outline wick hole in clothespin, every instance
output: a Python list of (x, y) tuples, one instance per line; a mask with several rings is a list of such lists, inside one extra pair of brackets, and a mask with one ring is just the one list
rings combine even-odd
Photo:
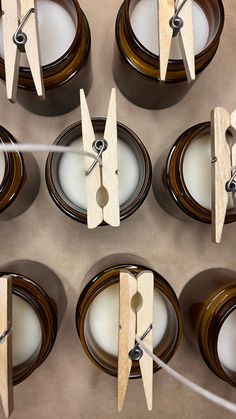
[(134, 312), (138, 312), (142, 307), (143, 303), (143, 299), (140, 293), (138, 292), (132, 297), (131, 302), (131, 307)]

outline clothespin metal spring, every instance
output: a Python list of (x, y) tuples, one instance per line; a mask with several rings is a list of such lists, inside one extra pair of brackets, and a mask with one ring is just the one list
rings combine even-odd
[(226, 191), (230, 193), (235, 193), (236, 191), (236, 170), (235, 170), (232, 175), (231, 179), (226, 183)]
[(18, 27), (14, 35), (13, 36), (13, 41), (17, 46), (20, 51), (24, 53), (25, 51), (25, 45), (27, 41), (27, 36), (23, 31), (22, 33), (22, 29), (27, 20), (31, 14), (32, 13), (36, 13), (36, 9), (31, 7), (24, 17)]
[[(107, 141), (104, 139), (98, 139), (94, 141), (93, 145), (93, 149), (98, 153), (97, 156), (99, 158), (101, 157), (103, 152), (107, 149), (108, 145)], [(94, 160), (90, 167), (89, 168), (86, 172), (86, 176), (88, 176), (92, 171), (95, 167), (98, 162), (98, 160)], [(100, 165), (102, 165), (101, 163)]]
[[(136, 343), (132, 350), (130, 350), (129, 354), (129, 358), (133, 361), (138, 361), (142, 358), (143, 354), (143, 351), (139, 345), (139, 343)], [(145, 339), (145, 338), (149, 333), (152, 329), (153, 328), (152, 323), (145, 332), (140, 338), (141, 341)]]
[(177, 9), (174, 15), (170, 20), (169, 23), (171, 27), (173, 30), (173, 37), (176, 37), (179, 33), (179, 32), (184, 25), (184, 22), (182, 18), (178, 16), (180, 12), (185, 4), (187, 0), (183, 0), (182, 2)]

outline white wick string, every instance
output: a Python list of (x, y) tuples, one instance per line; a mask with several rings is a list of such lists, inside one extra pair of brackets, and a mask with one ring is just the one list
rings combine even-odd
[(55, 145), (33, 144), (7, 144), (3, 143), (5, 144), (0, 144), (0, 151), (11, 152), (16, 152), (16, 150), (20, 152), (44, 152), (65, 153), (77, 153), (77, 154), (90, 157), (95, 160), (101, 165), (102, 163), (101, 159), (94, 153), (87, 152), (80, 150), (76, 147), (66, 146)]
[(166, 364), (149, 350), (139, 337), (136, 334), (136, 340), (139, 345), (142, 349), (144, 351), (151, 357), (152, 357), (156, 364), (162, 368), (170, 375), (178, 381), (189, 388), (203, 397), (216, 404), (222, 407), (231, 412), (236, 413), (236, 404), (233, 403), (209, 391), (194, 383), (173, 369)]

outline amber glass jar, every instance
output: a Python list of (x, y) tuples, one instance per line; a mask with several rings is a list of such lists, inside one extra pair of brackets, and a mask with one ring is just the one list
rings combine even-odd
[[(154, 171), (154, 177), (153, 188), (157, 200), (163, 208), (165, 210), (171, 215), (182, 220), (187, 221), (195, 220), (210, 224), (211, 222), (211, 211), (198, 203), (191, 195), (185, 183), (183, 171), (183, 164), (186, 152), (191, 143), (208, 134), (210, 134), (210, 122), (205, 122), (191, 127), (180, 136), (169, 150), (163, 154), (161, 158), (156, 163)], [(227, 211), (225, 222), (226, 223), (236, 222), (236, 212), (234, 208)]]
[[(138, 164), (139, 176), (136, 188), (132, 195), (120, 208), (120, 217), (121, 221), (132, 215), (141, 205), (147, 196), (151, 185), (152, 177), (152, 169), (149, 155), (144, 145), (135, 133), (126, 126), (118, 122), (117, 128), (118, 138), (128, 145), (136, 157)], [(57, 153), (50, 153), (47, 160), (46, 167), (46, 180), (49, 192), (52, 198), (61, 211), (75, 220), (82, 223), (87, 223), (87, 211), (77, 206), (67, 197), (62, 188), (59, 179), (58, 171), (61, 155)], [(63, 131), (54, 142), (55, 145), (69, 146), (74, 140), (81, 138), (82, 132), (81, 122), (77, 122)], [(103, 118), (93, 118), (92, 122), (95, 134), (100, 138), (103, 136), (106, 120)]]
[[(127, 256), (128, 262), (118, 263), (117, 264), (106, 268), (92, 276), (91, 273), (87, 275), (84, 281), (83, 289), (78, 301), (76, 312), (76, 323), (78, 334), (85, 352), (91, 361), (102, 370), (110, 375), (117, 376), (118, 364), (118, 344), (119, 288), (119, 273), (121, 269), (126, 269), (136, 275), (143, 270), (151, 270), (143, 265), (131, 263), (129, 255), (122, 255), (123, 259)], [(170, 284), (159, 274), (151, 269), (154, 273), (154, 312), (164, 301), (166, 320), (165, 329), (160, 340), (156, 341), (158, 343), (154, 351), (163, 361), (168, 362), (173, 356), (179, 344), (182, 333), (182, 320), (180, 312), (178, 300)], [(115, 321), (108, 326), (106, 335), (99, 336), (99, 341), (97, 340), (99, 331), (93, 328), (99, 325), (99, 312), (95, 313), (93, 304), (100, 298), (104, 298), (103, 302), (99, 302), (99, 308), (103, 307), (105, 316)], [(139, 363), (133, 362), (130, 378), (141, 378)], [(153, 330), (153, 341), (155, 346), (155, 321), (154, 319)], [(161, 300), (156, 301), (155, 296), (157, 293), (161, 296)], [(155, 363), (153, 369), (155, 373), (159, 368)], [(94, 325), (94, 318), (98, 319), (98, 324)], [(105, 261), (103, 261), (98, 265), (103, 266)], [(108, 291), (108, 296), (103, 295)], [(159, 316), (160, 323), (159, 328), (162, 321)], [(109, 336), (112, 328), (112, 336)], [(91, 316), (91, 310), (93, 310), (93, 314)], [(96, 337), (94, 331), (94, 330), (96, 330)], [(110, 299), (110, 304), (107, 300)]]
[[(24, 156), (17, 151), (13, 153), (4, 152), (5, 168), (3, 178), (0, 184), (0, 221), (6, 221), (19, 215), (25, 211), (32, 203), (36, 197), (39, 189), (40, 181), (40, 175), (38, 167), (34, 158), (30, 153), (25, 153)], [(15, 139), (4, 127), (0, 126), (0, 144), (11, 144), (13, 145), (18, 142)]]
[[(131, 101), (137, 105), (150, 109), (156, 109), (165, 108), (175, 104), (181, 100), (187, 93), (191, 87), (188, 83), (184, 67), (183, 60), (169, 60), (168, 70), (165, 83), (160, 83), (159, 57), (145, 48), (136, 37), (131, 26), (130, 17), (134, 8), (139, 0), (125, 0), (122, 5), (117, 16), (115, 33), (116, 39), (114, 55), (113, 70), (114, 76), (117, 84), (122, 93)], [(217, 50), (224, 24), (224, 12), (222, 0), (195, 0), (205, 13), (209, 27), (209, 37), (207, 45), (204, 50), (195, 56), (196, 70), (197, 78), (212, 60)]]
[[(65, 8), (72, 18), (75, 23), (75, 37), (70, 47), (62, 56), (52, 63), (43, 66), (43, 75), (46, 97), (45, 101), (40, 100), (36, 93), (30, 69), (26, 67), (20, 67), (18, 86), (18, 90), (17, 101), (28, 110), (34, 113), (46, 116), (51, 116), (63, 114), (68, 112), (80, 105), (79, 90), (82, 88), (88, 93), (92, 80), (90, 54), (91, 44), (91, 37), (89, 25), (85, 15), (81, 9), (77, 0), (51, 0)], [(0, 58), (0, 77), (5, 81), (5, 69), (4, 60)]]
[[(32, 308), (36, 315), (40, 324), (42, 337), (41, 344), (36, 350), (34, 354), (26, 361), (21, 364), (14, 366), (13, 371), (13, 381), (15, 385), (23, 381), (30, 375), (46, 360), (54, 345), (60, 324), (64, 315), (66, 307), (66, 298), (63, 286), (56, 274), (46, 266), (39, 263), (27, 260), (17, 260), (0, 267), (0, 276), (11, 275), (12, 279), (12, 290), (13, 294), (26, 302)], [(14, 346), (14, 332), (13, 334), (13, 348)], [(14, 329), (14, 321), (13, 326)]]
[(228, 317), (236, 308), (236, 273), (230, 270), (224, 269), (210, 269), (197, 275), (187, 283), (180, 296), (180, 305), (184, 323), (184, 331), (189, 340), (193, 344), (199, 349), (204, 360), (210, 369), (219, 377), (236, 387), (236, 372), (231, 371), (220, 362), (218, 350), (218, 341), (221, 328), (223, 324)]

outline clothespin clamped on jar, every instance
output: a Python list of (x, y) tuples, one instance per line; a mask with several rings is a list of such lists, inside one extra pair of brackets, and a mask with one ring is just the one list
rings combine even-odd
[(39, 39), (38, 24), (36, 6), (36, 0), (2, 0), (2, 13), (4, 54), (6, 81), (7, 97), (11, 102), (15, 102), (16, 98), (20, 63), (20, 57), (21, 53), (26, 53), (34, 82), (38, 96), (44, 100), (45, 96), (39, 44)]
[(12, 280), (10, 276), (2, 276), (0, 279), (0, 393), (3, 407), (6, 417), (10, 417), (12, 413), (14, 408), (13, 389), (13, 376), (12, 353)]
[[(139, 361), (148, 410), (152, 410), (153, 396), (153, 360), (148, 354), (144, 353), (137, 343), (135, 338), (137, 334), (149, 349), (153, 352), (153, 334), (152, 330), (153, 318), (154, 279), (152, 271), (142, 271), (136, 277), (128, 271), (120, 271), (120, 314), (119, 337), (118, 366), (118, 411), (122, 410), (132, 365), (132, 361)], [(137, 299), (141, 297), (140, 307), (137, 307)]]
[[(195, 80), (195, 67), (194, 44), (192, 0), (158, 0), (158, 9), (159, 45), (160, 73), (160, 80), (165, 82), (170, 53), (172, 38), (177, 36), (179, 37), (180, 47), (183, 59), (188, 82), (190, 83)], [(176, 2), (177, 4), (175, 9)]]
[(211, 120), (212, 140), (212, 238), (215, 243), (220, 243), (222, 235), (230, 192), (233, 196), (234, 206), (236, 209), (236, 144), (232, 135), (232, 145), (229, 144), (226, 137), (227, 130), (231, 130), (232, 134), (236, 134), (236, 110), (231, 115), (224, 108), (216, 107), (212, 112)]
[(103, 221), (112, 226), (117, 228), (120, 224), (120, 209), (119, 200), (118, 175), (117, 131), (116, 104), (116, 90), (112, 89), (105, 129), (104, 135), (102, 139), (96, 139), (86, 100), (85, 95), (83, 90), (80, 91), (81, 114), (82, 126), (83, 147), (85, 152), (92, 153), (96, 153), (102, 161), (100, 165), (95, 159), (91, 165), (91, 157), (85, 157), (86, 177), (87, 205), (87, 218), (88, 228), (93, 229), (100, 225)]

